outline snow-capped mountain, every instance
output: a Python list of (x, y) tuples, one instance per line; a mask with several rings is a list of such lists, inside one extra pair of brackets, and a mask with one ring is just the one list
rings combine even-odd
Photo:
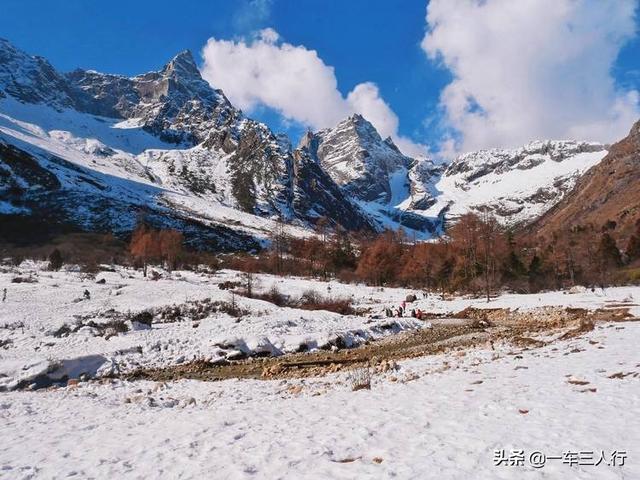
[(0, 38), (0, 98), (12, 97), (22, 102), (31, 103), (45, 103), (59, 109), (66, 108), (73, 108), (75, 104), (73, 90), (64, 77), (56, 71), (54, 67), (43, 57), (29, 55), (15, 47), (5, 39)]
[(580, 176), (604, 157), (608, 147), (603, 144), (571, 141), (537, 141), (516, 149), (496, 149), (473, 152), (459, 156), (446, 169), (433, 186), (434, 193), (428, 203), (432, 204), (425, 210), (426, 214), (452, 220), (464, 213), (487, 208), (503, 224), (513, 226), (531, 221), (545, 212), (561, 200), (566, 193), (571, 190)]
[[(44, 214), (44, 210), (60, 214), (60, 221), (87, 228), (113, 231), (130, 230), (143, 212), (147, 219), (195, 231), (212, 244), (211, 237), (221, 237), (222, 244), (235, 249), (239, 243), (231, 240), (236, 235), (242, 244), (252, 244), (247, 238), (265, 238), (272, 229), (272, 220), (278, 217), (301, 228), (291, 230), (299, 236), (321, 216), (327, 216), (332, 223), (351, 229), (372, 229), (372, 224), (367, 215), (338, 189), (328, 175), (308, 168), (302, 152), (295, 155), (287, 138), (273, 134), (265, 125), (247, 118), (229, 102), (221, 91), (212, 89), (202, 78), (190, 53), (182, 52), (160, 70), (131, 78), (80, 70), (66, 74), (58, 73), (45, 59), (30, 56), (2, 40), (0, 47), (0, 138), (4, 152), (12, 152), (32, 167), (29, 172), (19, 169), (0, 155), (3, 181), (0, 185), (1, 208), (5, 213)], [(31, 182), (40, 170), (50, 173), (57, 181), (44, 184)], [(309, 190), (311, 186), (331, 194), (318, 195)]]
[(333, 128), (306, 135), (301, 143), (344, 191), (355, 199), (382, 227), (393, 228), (403, 227), (428, 235), (442, 233), (447, 222), (453, 221), (464, 213), (487, 208), (503, 225), (514, 226), (534, 220), (560, 201), (576, 184), (577, 179), (606, 155), (608, 147), (599, 143), (568, 141), (536, 141), (520, 148), (483, 150), (461, 155), (448, 165), (438, 164), (426, 158), (413, 159), (403, 155), (389, 138), (383, 140), (373, 126), (360, 115), (353, 115)]
[(434, 220), (414, 211), (424, 209), (424, 202), (434, 178), (440, 173), (440, 169), (427, 158), (414, 159), (402, 154), (391, 138), (382, 139), (373, 125), (359, 114), (355, 114), (339, 123), (336, 127), (322, 130), (316, 133), (309, 132), (303, 138), (299, 146), (307, 149), (312, 157), (331, 177), (347, 195), (355, 199), (361, 207), (373, 217), (381, 228), (397, 228), (402, 226), (423, 235), (429, 236), (436, 230)]
[(241, 120), (241, 113), (234, 108), (221, 91), (212, 89), (201, 76), (190, 51), (183, 51), (175, 57), (158, 72), (151, 72), (131, 78), (92, 71), (77, 70), (64, 75), (79, 94), (75, 95), (75, 108), (80, 111), (106, 117), (116, 118), (135, 119), (138, 125), (167, 142), (192, 146), (200, 143), (217, 134), (226, 131), (228, 127)]
[(604, 158), (607, 146), (581, 142), (535, 142), (519, 149), (481, 151), (464, 154), (447, 166), (425, 158), (414, 159), (403, 154), (390, 138), (383, 139), (371, 123), (360, 115), (353, 115), (332, 128), (307, 133), (295, 150), (286, 136), (274, 134), (267, 126), (248, 118), (230, 103), (222, 91), (213, 88), (202, 78), (190, 51), (180, 53), (158, 71), (131, 77), (81, 70), (61, 74), (47, 60), (24, 53), (5, 40), (0, 40), (0, 215), (46, 219), (44, 223), (126, 234), (143, 217), (156, 225), (182, 228), (189, 242), (216, 249), (253, 248), (270, 235), (276, 219), (284, 219), (293, 235), (307, 235), (320, 218), (349, 230), (404, 229), (417, 238), (429, 238), (442, 232), (445, 224), (465, 212), (487, 207), (507, 225), (530, 222), (559, 202), (581, 174)]
[(391, 176), (399, 169), (408, 169), (413, 160), (401, 153), (390, 138), (383, 140), (373, 125), (358, 113), (341, 122), (334, 128), (326, 129), (314, 134), (309, 133), (303, 138), (302, 145), (307, 146), (313, 157), (317, 159), (335, 182), (359, 200), (368, 201), (381, 200), (388, 203), (393, 196)]

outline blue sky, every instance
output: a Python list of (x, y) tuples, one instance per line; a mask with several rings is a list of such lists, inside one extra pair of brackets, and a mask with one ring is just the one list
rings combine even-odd
[[(513, 118), (514, 127), (498, 129), (495, 125), (507, 123), (523, 109), (536, 110), (525, 102), (512, 112), (499, 97), (505, 89), (513, 88), (513, 99), (540, 95), (540, 99), (568, 97), (562, 86), (555, 91), (554, 83), (571, 89), (574, 68), (583, 68), (584, 58), (577, 56), (562, 77), (541, 76), (533, 86), (527, 79), (512, 87), (509, 70), (496, 74), (495, 87), (476, 81), (487, 73), (477, 59), (487, 56), (487, 68), (511, 64), (521, 78), (531, 78), (528, 64), (502, 48), (517, 34), (494, 22), (500, 16), (498, 0), (477, 3), (473, 0), (439, 0), (431, 7), (431, 24), (426, 17), (426, 0), (383, 1), (379, 0), (304, 0), (174, 1), (166, 0), (142, 1), (111, 0), (107, 2), (76, 0), (53, 1), (3, 0), (0, 34), (28, 52), (45, 56), (58, 68), (65, 71), (78, 67), (131, 75), (159, 68), (178, 51), (191, 48), (201, 66), (204, 62), (200, 55), (207, 40), (243, 42), (251, 49), (257, 32), (268, 27), (280, 35), (274, 44), (275, 52), (285, 43), (301, 49), (302, 54), (315, 50), (322, 64), (333, 68), (338, 91), (345, 99), (357, 85), (369, 82), (378, 88), (372, 101), (383, 101), (400, 121), (398, 127), (389, 127), (389, 134), (437, 150), (483, 147), (484, 137), (498, 146), (506, 146), (541, 135), (599, 135), (598, 127), (587, 127), (608, 114), (622, 125), (614, 131), (602, 131), (603, 141), (616, 136), (637, 112), (637, 99), (626, 97), (637, 89), (640, 77), (640, 43), (635, 32), (635, 1), (628, 0), (626, 14), (610, 15), (624, 0), (601, 7), (604, 2), (588, 1), (548, 26), (547, 38), (570, 25), (584, 25), (587, 33), (571, 35), (577, 46), (593, 41), (592, 49), (600, 49), (599, 43), (613, 42), (601, 47), (608, 55), (576, 74), (600, 78), (598, 82), (575, 86), (586, 94), (571, 99), (571, 105), (563, 110), (576, 110), (573, 117), (560, 109), (558, 125), (550, 125), (541, 112), (534, 118)], [(260, 97), (260, 91), (235, 91), (233, 72), (219, 82), (229, 84), (234, 97), (258, 98), (250, 104), (249, 115), (265, 121), (276, 130), (287, 129), (294, 137), (306, 127), (324, 126), (321, 120), (305, 121), (307, 113), (290, 113), (285, 99)], [(457, 32), (473, 32), (473, 25), (455, 18), (456, 11), (466, 8), (472, 18), (497, 32), (494, 40), (467, 39), (468, 45), (456, 45)], [(548, 15), (548, 7), (506, 11), (515, 25), (521, 19), (537, 22), (535, 15)], [(603, 22), (611, 23), (595, 41), (589, 31), (592, 14), (602, 8)], [(533, 76), (545, 68), (546, 58), (532, 56), (532, 63), (540, 66)], [(336, 115), (363, 103), (348, 102), (337, 107)], [(443, 102), (440, 95), (453, 82), (451, 100)], [(622, 97), (625, 103), (624, 115), (612, 111)], [(218, 58), (211, 61), (212, 78), (217, 79)], [(422, 44), (428, 29), (433, 29), (429, 45)], [(626, 31), (620, 39), (611, 40), (612, 32)], [(470, 100), (460, 112), (459, 98)], [(587, 117), (584, 128), (575, 128), (575, 124)], [(259, 89), (260, 85), (246, 84), (246, 90)], [(608, 74), (614, 86), (606, 86)], [(586, 45), (583, 56), (590, 55)], [(594, 107), (584, 109), (585, 102)], [(573, 0), (560, 0), (552, 5)]]

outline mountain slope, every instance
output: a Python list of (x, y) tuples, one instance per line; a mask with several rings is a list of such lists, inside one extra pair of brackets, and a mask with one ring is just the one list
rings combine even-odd
[(441, 177), (434, 185), (435, 194), (433, 203), (426, 211), (433, 216), (441, 215), (452, 221), (465, 212), (488, 208), (504, 225), (515, 225), (530, 222), (557, 203), (569, 191), (583, 173), (602, 159), (607, 152), (603, 144), (569, 141), (545, 141), (531, 143), (521, 148), (508, 150), (496, 149), (467, 153), (455, 159), (446, 169)]
[(73, 89), (62, 75), (60, 75), (50, 63), (42, 57), (29, 55), (15, 47), (5, 39), (0, 38), (0, 98), (11, 96), (22, 102), (31, 103), (46, 103), (58, 108), (71, 108), (75, 106), (74, 94)]
[(529, 229), (532, 234), (548, 237), (569, 227), (574, 226), (591, 224), (597, 228), (602, 227), (608, 221), (616, 222), (616, 230), (621, 238), (626, 238), (634, 231), (636, 221), (640, 218), (640, 122), (637, 122), (632, 128), (628, 136), (612, 146), (602, 161), (591, 168), (577, 181), (572, 191), (560, 202), (534, 223)]

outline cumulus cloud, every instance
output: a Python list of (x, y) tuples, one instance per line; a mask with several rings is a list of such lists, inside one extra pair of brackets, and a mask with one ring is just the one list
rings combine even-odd
[(263, 105), (273, 108), (287, 119), (296, 121), (316, 130), (333, 126), (352, 113), (360, 113), (372, 123), (383, 137), (390, 136), (407, 155), (425, 154), (426, 148), (398, 134), (398, 117), (381, 97), (377, 86), (370, 82), (358, 84), (345, 98), (338, 89), (334, 68), (324, 63), (316, 51), (283, 42), (275, 30), (268, 28), (262, 30), (251, 40), (234, 41), (211, 38), (204, 47), (202, 53), (204, 61), (202, 72), (203, 77), (217, 88), (221, 88), (234, 104), (247, 111)]
[(440, 104), (444, 113), (444, 125), (455, 132), (455, 145), (452, 138), (446, 139), (440, 148), (447, 153), (499, 146), (514, 146), (542, 138), (573, 138), (611, 142), (623, 137), (640, 114), (638, 91), (620, 91), (611, 74), (612, 67), (622, 46), (636, 34), (635, 19), (636, 1), (630, 0), (432, 0), (427, 7), (426, 18), (428, 29), (421, 46), (430, 58), (441, 62), (453, 74), (453, 79), (440, 94)]

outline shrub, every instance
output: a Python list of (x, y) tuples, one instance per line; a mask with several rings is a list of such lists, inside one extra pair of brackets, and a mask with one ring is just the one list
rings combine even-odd
[(133, 322), (137, 322), (146, 325), (151, 326), (154, 317), (151, 311), (145, 310), (129, 316), (129, 320)]
[(11, 283), (38, 283), (38, 279), (30, 275), (29, 277), (16, 277), (12, 278)]
[(219, 289), (224, 290), (232, 290), (240, 286), (241, 284), (240, 282), (230, 281), (226, 281), (222, 282), (218, 285)]
[(253, 294), (252, 298), (263, 300), (274, 304), (280, 307), (290, 306), (290, 301), (288, 297), (280, 292), (277, 286), (273, 285), (270, 290), (265, 293), (259, 294)]
[(324, 297), (317, 292), (312, 290), (303, 293), (296, 307), (306, 310), (325, 310), (344, 315), (352, 315), (356, 313), (349, 298), (328, 298)]
[(234, 299), (232, 302), (220, 302), (218, 305), (218, 311), (223, 312), (221, 313), (226, 313), (231, 316), (236, 318), (240, 317), (249, 313), (248, 311), (238, 306)]
[(80, 267), (80, 271), (83, 273), (94, 275), (100, 272), (102, 270), (101, 269), (97, 262), (93, 261), (87, 261), (83, 263), (82, 263)]
[(305, 310), (324, 310), (329, 311), (343, 315), (354, 315), (356, 312), (352, 305), (351, 298), (328, 298), (313, 290), (308, 290), (303, 293), (299, 299), (295, 300), (281, 293), (274, 285), (268, 292), (259, 294), (253, 294), (251, 298), (267, 301), (280, 307), (299, 308)]
[(300, 296), (300, 305), (315, 305), (323, 302), (324, 299), (322, 297), (317, 291), (313, 290), (307, 290)]

